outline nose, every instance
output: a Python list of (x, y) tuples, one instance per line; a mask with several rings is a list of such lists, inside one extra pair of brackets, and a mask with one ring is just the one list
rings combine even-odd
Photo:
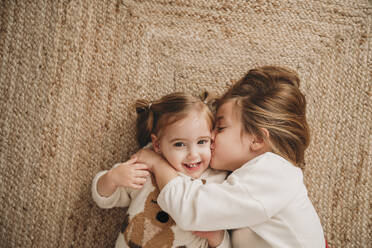
[(188, 155), (187, 153), (188, 160), (193, 160), (198, 158), (198, 154), (197, 149), (195, 146), (191, 146), (188, 150)]

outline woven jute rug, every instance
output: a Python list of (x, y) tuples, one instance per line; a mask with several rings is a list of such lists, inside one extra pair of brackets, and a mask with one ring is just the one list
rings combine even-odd
[(312, 140), (306, 155), (305, 181), (312, 201), (320, 217), (330, 247), (371, 247), (371, 147), (372, 15), (372, 3), (366, 0), (284, 1), (183, 0), (121, 1), (22, 1), (1, 1), (0, 14), (0, 247), (113, 247), (126, 209), (100, 210), (91, 199), (91, 180), (98, 171), (110, 168), (114, 163), (125, 160), (139, 148), (135, 140), (135, 113), (132, 102), (139, 98), (154, 99), (174, 91), (185, 91), (198, 94), (205, 89), (221, 93), (253, 67), (264, 65), (281, 65), (295, 70), (299, 73), (308, 103), (308, 118), (312, 133)]

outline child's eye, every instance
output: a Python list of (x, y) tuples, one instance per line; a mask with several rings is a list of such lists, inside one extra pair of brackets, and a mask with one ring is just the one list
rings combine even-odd
[(209, 143), (210, 140), (208, 139), (201, 139), (203, 140), (199, 140), (198, 143), (199, 144), (205, 144)]
[(217, 127), (217, 132), (219, 132), (223, 131), (226, 127)]
[(177, 142), (173, 144), (175, 145), (173, 146), (178, 147), (182, 147), (186, 145), (182, 142)]

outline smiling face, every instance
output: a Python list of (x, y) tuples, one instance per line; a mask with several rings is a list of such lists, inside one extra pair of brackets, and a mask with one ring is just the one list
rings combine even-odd
[(152, 139), (155, 151), (161, 153), (174, 168), (174, 169), (187, 175), (193, 178), (199, 178), (204, 171), (208, 168), (211, 157), (211, 151), (210, 147), (211, 143), (211, 126), (207, 119), (206, 115), (197, 111), (192, 111), (183, 118), (166, 126), (167, 127), (161, 129), (158, 136), (152, 134)]
[(211, 164), (211, 167), (215, 169), (233, 171), (239, 168), (255, 156), (251, 151), (251, 145), (253, 141), (253, 136), (243, 131), (243, 127), (241, 121), (239, 113), (239, 108), (236, 104), (236, 100), (228, 100), (227, 102), (221, 105), (218, 109), (216, 117), (216, 123), (214, 133), (214, 140)]

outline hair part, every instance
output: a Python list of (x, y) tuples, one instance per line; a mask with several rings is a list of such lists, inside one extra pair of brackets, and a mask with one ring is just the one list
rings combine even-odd
[(144, 100), (136, 100), (137, 124), (137, 140), (140, 146), (144, 146), (151, 141), (151, 134), (158, 135), (162, 129), (171, 124), (186, 117), (191, 111), (197, 111), (204, 115), (212, 129), (214, 121), (214, 116), (210, 107), (213, 101), (212, 97), (209, 93), (205, 92), (199, 98), (187, 93), (175, 92), (164, 96), (157, 101), (151, 102)]
[[(296, 166), (301, 167), (304, 160), (304, 153), (310, 142), (310, 137), (309, 128), (306, 119), (306, 99), (299, 89), (300, 81), (296, 73), (285, 68), (272, 66), (267, 66), (251, 70), (225, 93), (217, 103), (217, 108), (231, 99), (236, 100), (244, 131), (254, 135), (267, 141), (270, 145), (271, 151), (283, 157), (292, 162)], [(262, 128), (268, 129), (269, 134), (269, 138), (262, 132)]]

